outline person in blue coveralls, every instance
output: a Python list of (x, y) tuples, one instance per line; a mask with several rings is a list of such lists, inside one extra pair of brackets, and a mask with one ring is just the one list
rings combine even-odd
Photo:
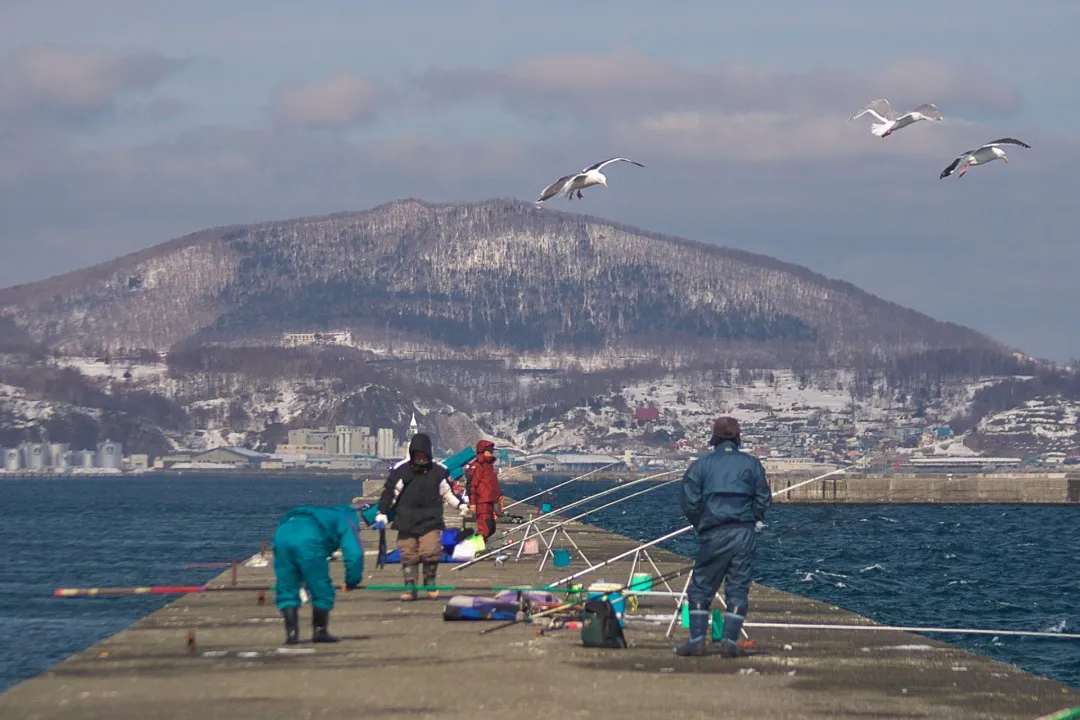
[(699, 542), (699, 549), (687, 593), (689, 608), (689, 640), (674, 650), (680, 657), (705, 655), (711, 601), (724, 582), (726, 609), (719, 653), (734, 658), (742, 653), (737, 642), (746, 615), (758, 534), (763, 526), (765, 515), (771, 504), (771, 491), (762, 463), (753, 455), (740, 451), (740, 426), (735, 418), (724, 416), (714, 421), (710, 445), (714, 446), (713, 452), (694, 461), (684, 474), (682, 486), (682, 506), (685, 516), (694, 526)]
[(328, 632), (329, 615), (335, 604), (335, 588), (330, 576), (328, 558), (340, 547), (344, 566), (346, 589), (353, 589), (363, 581), (363, 553), (360, 541), (360, 513), (353, 505), (336, 505), (331, 507), (297, 506), (284, 515), (273, 537), (273, 552), (276, 583), (276, 603), (284, 618), (287, 645), (299, 643), (299, 608), (301, 604), (300, 591), (302, 584), (308, 591), (313, 611), (313, 643), (331, 643), (339, 641)]

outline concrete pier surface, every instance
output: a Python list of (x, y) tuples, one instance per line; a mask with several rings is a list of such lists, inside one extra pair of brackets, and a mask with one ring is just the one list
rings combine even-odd
[[(0, 695), (0, 718), (15, 720), (235, 720), (283, 718), (668, 718), (962, 718), (1030, 720), (1080, 704), (1080, 691), (934, 640), (896, 631), (747, 629), (755, 646), (747, 658), (677, 658), (671, 648), (687, 636), (678, 623), (672, 638), (665, 638), (667, 622), (627, 621), (628, 650), (583, 648), (577, 629), (537, 632), (537, 625), (524, 623), (481, 636), (480, 630), (500, 624), (492, 621), (443, 621), (442, 610), (450, 591), (437, 600), (399, 601), (397, 592), (367, 591), (339, 592), (329, 629), (343, 640), (336, 644), (311, 644), (310, 605), (301, 611), (301, 644), (285, 650), (283, 625), (268, 591), (261, 606), (254, 592), (213, 592), (184, 596), (143, 620)], [(751, 596), (749, 621), (869, 625), (871, 621), (821, 602), (755, 585)], [(588, 566), (575, 551), (569, 568), (538, 567), (537, 555), (498, 567), (487, 561), (458, 572), (440, 565), (438, 583), (460, 585), (546, 584)], [(593, 564), (638, 545), (637, 541), (574, 523), (566, 528)], [(366, 583), (400, 583), (400, 565), (375, 568), (376, 533), (365, 529)], [(582, 581), (625, 583), (632, 568), (629, 559), (590, 573)], [(238, 585), (252, 587), (273, 585), (272, 560), (266, 567), (240, 567)], [(642, 597), (634, 616), (671, 615), (676, 602), (668, 597)], [(687, 558), (657, 550), (650, 555), (663, 573), (690, 565)], [(230, 586), (228, 570), (211, 585)], [(109, 602), (104, 599), (57, 599), (61, 602)], [(671, 581), (672, 588), (682, 591), (686, 576)], [(340, 563), (331, 564), (336, 582), (342, 579)], [(554, 547), (570, 547), (562, 537)]]

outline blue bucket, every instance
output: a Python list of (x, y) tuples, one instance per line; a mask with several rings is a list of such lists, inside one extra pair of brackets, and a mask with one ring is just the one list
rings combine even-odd
[(552, 512), (553, 508), (552, 503), (546, 502), (541, 504), (540, 509), (541, 514), (547, 514)]
[(553, 563), (554, 567), (568, 567), (571, 563), (570, 551), (567, 549), (557, 549), (553, 551)]

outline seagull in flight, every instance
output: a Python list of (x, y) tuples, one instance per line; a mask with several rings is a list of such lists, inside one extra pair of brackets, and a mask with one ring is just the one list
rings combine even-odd
[(568, 199), (572, 201), (575, 190), (578, 198), (583, 200), (581, 190), (594, 185), (602, 185), (607, 187), (607, 178), (600, 170), (608, 165), (617, 162), (626, 162), (642, 167), (646, 167), (642, 164), (624, 157), (614, 157), (586, 167), (578, 173), (563, 176), (551, 184), (542, 191), (536, 203), (539, 204), (561, 193), (565, 193)]
[(865, 114), (870, 114), (882, 122), (871, 124), (871, 132), (876, 136), (883, 138), (898, 130), (922, 120), (941, 121), (943, 116), (937, 106), (933, 104), (923, 104), (913, 110), (903, 113), (899, 113), (892, 108), (887, 99), (881, 98), (872, 101), (849, 118), (848, 123)]
[(1031, 146), (1017, 139), (1006, 137), (988, 143), (974, 150), (966, 151), (954, 159), (940, 174), (940, 180), (950, 176), (956, 169), (962, 165), (958, 177), (962, 177), (968, 170), (970, 166), (982, 165), (995, 160), (1001, 159), (1008, 163), (1008, 157), (1000, 145), (1013, 145), (1029, 149)]

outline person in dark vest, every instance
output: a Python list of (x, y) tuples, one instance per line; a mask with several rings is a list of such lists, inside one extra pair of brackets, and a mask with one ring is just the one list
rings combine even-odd
[[(435, 585), (438, 565), (443, 550), (441, 536), (445, 526), (443, 518), (443, 504), (458, 509), (463, 518), (469, 511), (469, 504), (455, 495), (452, 489), (447, 468), (433, 461), (431, 438), (423, 432), (412, 437), (408, 450), (409, 458), (400, 462), (391, 469), (380, 498), (375, 526), (388, 524), (388, 513), (394, 509), (395, 517), (391, 526), (398, 531), (397, 543), (400, 553), (404, 584), (408, 589), (400, 596), (403, 601), (417, 600), (416, 585), (419, 566), (423, 562), (423, 585), (430, 586)], [(429, 590), (426, 595), (432, 600), (439, 597), (438, 590)]]
[(705, 655), (711, 602), (723, 582), (726, 607), (720, 653), (730, 658), (742, 654), (737, 642), (746, 615), (758, 534), (763, 526), (765, 515), (771, 504), (771, 491), (763, 464), (753, 455), (740, 451), (740, 426), (735, 418), (724, 416), (714, 421), (710, 445), (714, 446), (713, 452), (694, 461), (684, 474), (682, 485), (682, 510), (695, 529), (699, 542), (699, 549), (687, 593), (689, 608), (689, 640), (674, 650), (680, 656)]
[(469, 479), (466, 493), (476, 518), (477, 532), (486, 540), (494, 534), (496, 527), (495, 519), (503, 510), (503, 496), (495, 466), (494, 443), (488, 440), (480, 440), (476, 446), (476, 459), (465, 468)]

